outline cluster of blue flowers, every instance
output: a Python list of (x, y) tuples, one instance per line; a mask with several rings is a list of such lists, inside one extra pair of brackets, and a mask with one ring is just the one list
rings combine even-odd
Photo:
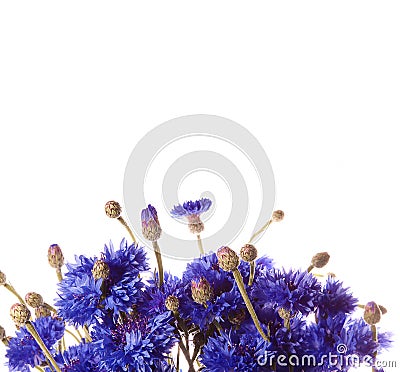
[[(357, 316), (358, 301), (342, 283), (332, 276), (320, 281), (309, 271), (275, 269), (271, 259), (265, 256), (255, 259), (253, 274), (249, 262), (242, 260), (234, 270), (223, 269), (217, 253), (204, 254), (189, 263), (180, 278), (164, 272), (161, 286), (158, 273), (151, 272), (145, 250), (136, 243), (129, 244), (124, 239), (116, 250), (111, 243), (106, 245), (100, 257), (76, 257), (76, 263), (66, 265), (66, 271), (59, 285), (58, 297), (55, 303), (56, 313), (38, 318), (32, 323), (62, 372), (178, 371), (179, 360), (176, 350), (180, 349), (181, 369), (185, 359), (189, 371), (316, 371), (348, 371), (352, 366), (345, 357), (350, 356), (373, 362), (380, 351), (390, 345), (389, 336), (376, 328), (377, 313), (382, 314), (385, 310), (373, 303), (365, 307), (365, 317)], [(46, 372), (54, 371), (42, 350), (24, 326), (6, 341), (9, 371), (28, 371), (34, 367)], [(199, 216), (210, 208), (211, 202), (207, 199), (176, 206), (171, 213), (175, 217)], [(158, 216), (152, 206), (149, 213), (142, 213), (145, 228), (149, 236), (158, 238)], [(266, 338), (258, 331), (234, 274), (235, 269), (240, 274), (246, 291)], [(81, 328), (83, 335), (76, 338), (81, 342), (67, 348), (63, 343), (67, 327)], [(327, 355), (336, 355), (335, 364), (329, 359)], [(189, 218), (189, 223), (200, 223), (198, 219)], [(249, 285), (251, 274), (255, 280)]]

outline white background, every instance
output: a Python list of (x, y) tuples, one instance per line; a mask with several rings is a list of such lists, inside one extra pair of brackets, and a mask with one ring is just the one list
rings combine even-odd
[[(276, 207), (286, 210), (286, 221), (272, 227), (258, 245), (260, 252), (269, 254), (280, 265), (306, 268), (311, 256), (317, 251), (328, 250), (332, 257), (328, 268), (350, 285), (362, 304), (373, 299), (390, 310), (382, 322), (382, 328), (399, 332), (398, 268), (400, 191), (399, 166), (400, 151), (398, 130), (400, 92), (399, 7), (397, 2), (343, 1), (266, 2), (202, 1), (135, 2), (38, 2), (1, 2), (0, 7), (0, 88), (1, 253), (0, 268), (22, 294), (34, 290), (44, 294), (49, 302), (55, 295), (55, 274), (46, 263), (47, 247), (52, 243), (59, 243), (69, 261), (75, 253), (97, 254), (111, 237), (116, 243), (124, 234), (122, 227), (104, 216), (103, 205), (109, 199), (122, 200), (122, 182), (127, 159), (138, 140), (158, 124), (177, 116), (200, 113), (225, 116), (247, 127), (264, 146), (274, 169), (277, 190)], [(14, 300), (3, 288), (0, 294), (0, 323), (13, 333), (7, 310)], [(400, 348), (396, 346), (381, 359), (399, 361)], [(182, 265), (167, 261), (165, 265), (178, 275)]]

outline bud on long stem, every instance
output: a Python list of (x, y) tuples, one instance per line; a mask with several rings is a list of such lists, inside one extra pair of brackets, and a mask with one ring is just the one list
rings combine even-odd
[(161, 287), (163, 283), (164, 276), (163, 269), (162, 258), (160, 250), (160, 248), (157, 241), (154, 241), (152, 242), (156, 258), (158, 267), (159, 281), (159, 287)]
[(268, 341), (269, 342), (270, 341), (269, 337), (265, 334), (261, 327), (260, 323), (256, 314), (253, 306), (247, 294), (246, 290), (244, 286), (243, 279), (241, 273), (236, 269), (232, 270), (234, 277), (239, 289), (247, 308), (258, 331), (264, 340)]

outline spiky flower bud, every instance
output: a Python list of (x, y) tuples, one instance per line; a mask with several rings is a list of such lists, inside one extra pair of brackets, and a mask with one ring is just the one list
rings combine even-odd
[(0, 272), (0, 285), (2, 285), (6, 284), (7, 279), (5, 274), (1, 271)]
[(213, 289), (208, 281), (203, 277), (197, 282), (193, 279), (191, 286), (192, 297), (195, 302), (201, 304), (205, 304), (205, 303), (213, 298)]
[(329, 262), (330, 256), (328, 253), (329, 252), (320, 252), (313, 256), (311, 263), (314, 267), (318, 268), (322, 268), (323, 267)]
[(279, 222), (283, 220), (284, 216), (284, 212), (281, 210), (277, 210), (273, 212), (272, 219), (275, 222)]
[(46, 306), (44, 305), (38, 306), (40, 307), (35, 308), (35, 314), (36, 318), (46, 317), (51, 316), (51, 312), (49, 308)]
[(5, 330), (1, 325), (0, 328), (0, 341), (2, 341), (6, 338), (6, 334)]
[(48, 261), (51, 267), (56, 268), (54, 269), (59, 269), (63, 266), (64, 262), (64, 257), (61, 249), (57, 244), (53, 244), (49, 247), (48, 252)]
[(92, 270), (92, 274), (94, 279), (97, 280), (103, 278), (101, 279), (106, 279), (108, 278), (110, 273), (110, 269), (108, 265), (104, 260), (100, 259), (95, 262), (93, 267)]
[(246, 262), (250, 262), (254, 261), (257, 257), (257, 250), (254, 245), (250, 244), (246, 244), (241, 248), (240, 252), (240, 256), (242, 260)]
[(201, 220), (199, 215), (195, 214), (187, 216), (189, 224), (188, 225), (190, 232), (194, 234), (200, 234), (203, 230), (204, 232), (204, 224)]
[(171, 295), (166, 298), (165, 303), (166, 308), (171, 311), (174, 312), (178, 311), (179, 305), (179, 300), (176, 296), (172, 295)]
[(141, 213), (142, 229), (143, 236), (148, 240), (153, 242), (158, 240), (160, 238), (162, 231), (161, 227), (159, 223), (157, 212), (155, 208), (149, 204), (147, 208), (143, 209)]
[(27, 322), (29, 321), (31, 314), (29, 310), (25, 305), (18, 303), (15, 304), (10, 307), (10, 315), (14, 322), (17, 326), (21, 326)]
[(30, 292), (26, 294), (25, 299), (27, 305), (33, 308), (36, 308), (44, 304), (43, 297), (39, 294), (34, 292)]
[(278, 310), (278, 314), (282, 319), (287, 320), (291, 319), (293, 316), (290, 310), (286, 309), (287, 308), (280, 307)]
[(245, 320), (246, 316), (246, 311), (243, 309), (239, 309), (229, 312), (228, 317), (229, 322), (235, 325), (239, 325)]
[(121, 214), (121, 207), (119, 203), (115, 201), (108, 201), (105, 205), (105, 211), (106, 215), (110, 218), (118, 218)]
[(239, 258), (235, 251), (234, 251), (230, 248), (226, 246), (223, 246), (218, 249), (217, 254), (219, 266), (225, 271), (232, 271), (238, 268), (239, 264)]
[(368, 325), (374, 325), (376, 324), (380, 321), (381, 317), (381, 311), (379, 307), (375, 302), (371, 301), (366, 304), (364, 310), (364, 319)]

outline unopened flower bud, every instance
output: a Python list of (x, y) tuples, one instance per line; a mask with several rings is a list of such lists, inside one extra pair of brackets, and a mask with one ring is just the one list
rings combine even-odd
[(6, 334), (5, 330), (1, 325), (0, 328), (0, 341), (2, 341), (6, 338)]
[(108, 201), (105, 205), (105, 211), (106, 215), (110, 218), (117, 218), (120, 216), (121, 212), (121, 207), (119, 203), (115, 201)]
[(179, 300), (176, 296), (172, 295), (171, 295), (166, 298), (165, 303), (166, 308), (174, 313), (177, 311), (178, 311), (179, 305)]
[(327, 252), (320, 252), (313, 256), (311, 263), (314, 267), (318, 268), (322, 268), (323, 267), (329, 262), (330, 256)]
[(280, 307), (278, 310), (278, 314), (282, 319), (287, 320), (291, 319), (293, 316), (290, 310), (286, 309), (287, 308)]
[(0, 272), (0, 285), (5, 285), (7, 280), (6, 276), (1, 270)]
[(254, 245), (250, 244), (246, 244), (241, 248), (240, 252), (240, 256), (244, 262), (251, 262), (255, 260), (257, 257), (257, 250)]
[(104, 260), (100, 259), (95, 262), (93, 267), (92, 269), (92, 273), (93, 277), (95, 280), (102, 279), (106, 279), (108, 278), (110, 273), (110, 269), (108, 265)]
[(21, 326), (27, 322), (29, 321), (31, 314), (29, 310), (25, 305), (19, 303), (15, 303), (10, 309), (10, 315), (14, 322), (17, 326)]
[(51, 312), (49, 308), (47, 306), (43, 305), (39, 306), (40, 307), (35, 308), (35, 314), (36, 318), (47, 317), (51, 316)]
[(228, 317), (229, 322), (235, 325), (239, 325), (245, 320), (246, 316), (246, 311), (243, 309), (239, 309), (237, 310), (236, 310), (229, 312)]
[(212, 299), (213, 295), (213, 289), (208, 281), (203, 277), (197, 282), (193, 280), (191, 286), (192, 297), (195, 302), (200, 304), (204, 304), (208, 301)]
[(279, 222), (283, 220), (284, 216), (284, 212), (281, 210), (277, 210), (273, 212), (272, 219), (275, 222)]
[(147, 208), (143, 209), (141, 213), (142, 229), (143, 236), (148, 240), (153, 242), (158, 240), (160, 238), (162, 231), (161, 227), (159, 223), (157, 212), (155, 208), (149, 204)]
[(63, 266), (64, 262), (64, 257), (61, 249), (57, 244), (53, 244), (49, 247), (48, 252), (48, 261), (51, 267), (56, 268), (54, 269), (59, 269)]
[(36, 308), (42, 305), (43, 305), (44, 302), (42, 296), (39, 294), (34, 292), (30, 292), (26, 294), (25, 299), (27, 305), (33, 308)]
[(222, 247), (218, 249), (217, 254), (219, 266), (225, 271), (232, 271), (237, 269), (239, 265), (239, 258), (235, 251), (234, 251), (230, 248), (226, 246), (222, 246)]
[(364, 310), (364, 319), (366, 323), (370, 325), (374, 325), (378, 323), (380, 321), (381, 317), (381, 311), (379, 307), (375, 302), (371, 301), (366, 304)]
[(192, 214), (194, 215), (190, 215), (187, 217), (189, 222), (189, 229), (191, 233), (196, 234), (200, 234), (203, 230), (204, 232), (204, 223), (200, 220), (200, 216), (196, 214)]

